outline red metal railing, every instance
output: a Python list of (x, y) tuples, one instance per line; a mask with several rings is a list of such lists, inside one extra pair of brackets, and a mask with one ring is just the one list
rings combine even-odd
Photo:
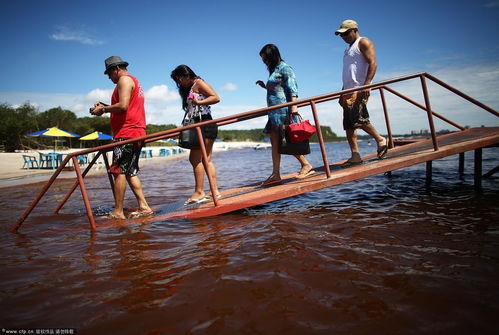
[[(267, 115), (268, 111), (279, 108), (291, 106), (296, 104), (300, 107), (310, 106), (317, 130), (317, 134), (326, 174), (326, 178), (330, 178), (331, 174), (316, 105), (320, 103), (337, 99), (342, 95), (365, 89), (379, 90), (385, 119), (389, 142), (389, 147), (393, 148), (394, 144), (385, 95), (385, 90), (426, 111), (434, 149), (436, 152), (439, 148), (433, 120), (434, 116), (461, 130), (466, 128), (446, 118), (432, 110), (426, 80), (428, 79), (494, 115), (499, 117), (498, 112), (436, 78), (427, 73), (418, 73), (359, 87), (307, 98), (301, 99), (283, 104), (259, 109), (186, 126), (155, 133), (142, 137), (91, 148), (68, 154), (54, 173), (16, 223), (12, 231), (17, 232), (20, 227), (48, 190), (60, 173), (71, 160), (74, 166), (76, 175), (76, 181), (66, 195), (56, 207), (54, 214), (59, 212), (76, 188), (80, 187), (91, 230), (96, 230), (95, 221), (84, 183), (84, 178), (102, 154), (107, 171), (109, 169), (109, 164), (106, 153), (112, 150), (115, 146), (142, 141), (147, 143), (178, 136), (181, 131), (196, 128), (200, 142), (205, 170), (207, 174), (212, 194), (215, 194), (213, 179), (207, 168), (207, 156), (201, 130), (202, 126), (215, 123), (219, 126), (240, 122)], [(420, 79), (424, 100), (424, 106), (386, 85), (418, 78)], [(97, 153), (82, 174), (79, 166), (77, 156), (93, 153)], [(114, 180), (108, 172), (110, 184), (114, 194)], [(218, 207), (218, 199), (213, 197), (214, 205)]]

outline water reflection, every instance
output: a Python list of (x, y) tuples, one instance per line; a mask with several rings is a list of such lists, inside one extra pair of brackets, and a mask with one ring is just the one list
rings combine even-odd
[[(32, 199), (33, 187), (19, 187), (0, 193), (0, 204), (6, 209), (0, 223), (5, 233), (1, 235), (0, 325), (12, 327), (76, 327), (79, 334), (245, 334), (412, 334), (448, 334), (493, 333), (497, 327), (499, 228), (499, 190), (497, 176), (483, 181), (483, 191), (477, 192), (473, 188), (472, 161), (467, 160), (464, 177), (458, 175), (457, 157), (435, 161), (433, 182), (426, 187), (424, 165), (396, 171), (390, 176), (376, 176), (217, 217), (199, 220), (174, 220), (114, 226), (92, 233), (80, 211), (84, 209), (79, 197), (72, 198), (60, 216), (52, 216), (54, 202), (44, 201), (24, 225), (21, 233), (16, 235), (6, 232)], [(245, 149), (215, 155), (222, 189), (259, 181), (270, 166), (270, 158), (260, 151)], [(182, 201), (192, 187), (191, 173), (181, 173), (184, 162), (176, 161), (168, 165), (147, 167), (143, 181), (149, 188), (153, 205)], [(92, 204), (104, 207), (113, 202), (110, 190), (102, 186), (105, 176), (88, 178)], [(498, 150), (490, 152), (484, 151), (484, 170), (496, 166)], [(283, 160), (283, 173), (294, 172), (294, 160)], [(342, 156), (340, 143), (327, 147), (332, 156)], [(64, 191), (71, 183), (62, 181), (58, 186)], [(320, 155), (312, 154), (310, 160), (321, 160)]]

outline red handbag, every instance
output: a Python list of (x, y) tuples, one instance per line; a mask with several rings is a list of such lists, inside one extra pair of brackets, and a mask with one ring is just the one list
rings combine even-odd
[(308, 139), (316, 132), (316, 128), (307, 120), (303, 120), (300, 114), (298, 114), (299, 122), (294, 122), (291, 116), (291, 121), (287, 129), (288, 136), (290, 141), (294, 143), (300, 142)]

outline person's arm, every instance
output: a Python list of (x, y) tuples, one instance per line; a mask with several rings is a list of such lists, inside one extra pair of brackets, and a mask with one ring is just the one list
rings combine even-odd
[[(359, 42), (359, 47), (368, 65), (367, 75), (365, 81), (362, 85), (367, 85), (371, 84), (376, 72), (377, 68), (377, 64), (375, 51), (374, 44), (370, 40), (366, 38), (362, 38)], [(368, 98), (370, 94), (370, 89), (364, 91)]]
[[(288, 97), (289, 95), (291, 99), (287, 102), (293, 102), (297, 100), (298, 96), (298, 88), (294, 71), (289, 67), (287, 67), (282, 71), (282, 75), (283, 81), (282, 85)], [(298, 106), (293, 104), (290, 108), (290, 109), (291, 114), (298, 113)]]
[[(296, 105), (292, 105), (290, 109), (290, 112), (293, 114), (298, 113), (298, 106)], [(291, 98), (291, 102), (293, 102), (297, 100), (297, 96), (292, 96)]]
[(266, 89), (266, 85), (265, 84), (262, 80), (258, 80), (255, 84), (256, 84), (265, 89)]
[(202, 94), (206, 98), (202, 100), (197, 100), (195, 99), (193, 100), (194, 104), (199, 105), (211, 105), (220, 102), (220, 99), (218, 95), (210, 85), (203, 80), (198, 80), (196, 83), (196, 88), (197, 92)]
[(135, 87), (134, 81), (130, 77), (126, 76), (123, 76), (119, 78), (117, 85), (119, 100), (116, 104), (110, 105), (106, 105), (102, 103), (98, 102), (94, 105), (94, 110), (93, 108), (92, 114), (99, 116), (103, 115), (105, 113), (124, 113), (127, 111), (130, 101), (132, 92)]

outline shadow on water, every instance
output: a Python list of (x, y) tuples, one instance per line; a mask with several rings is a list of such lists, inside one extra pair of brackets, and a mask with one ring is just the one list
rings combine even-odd
[[(475, 191), (473, 185), (473, 159), (468, 156), (463, 177), (457, 173), (457, 156), (434, 161), (432, 184), (426, 185), (424, 164), (392, 172), (392, 176), (379, 175), (220, 216), (196, 220), (181, 219), (119, 226), (89, 233), (80, 194), (73, 196), (61, 215), (53, 216), (51, 211), (71, 182), (60, 181), (25, 224), (19, 234), (10, 234), (8, 230), (41, 186), (34, 185), (5, 189), (0, 198), (4, 214), (0, 221), (3, 232), (1, 236), (0, 326), (7, 328), (65, 327), (77, 329), (79, 334), (371, 334), (492, 334), (499, 329), (499, 275), (499, 197), (498, 176), (484, 180), (482, 192)], [(180, 160), (162, 166), (148, 165), (140, 175), (149, 201), (153, 206), (184, 201), (192, 191), (192, 174), (187, 162)], [(243, 149), (215, 153), (221, 190), (261, 181), (271, 171), (270, 152)], [(105, 175), (86, 179), (92, 205), (104, 214), (112, 207), (112, 198)], [(327, 145), (331, 161), (343, 160), (348, 153), (345, 143)], [(498, 151), (484, 149), (484, 171), (497, 165)], [(283, 174), (297, 171), (298, 165), (293, 157), (283, 157)], [(316, 147), (309, 160), (322, 166)], [(127, 193), (127, 206), (134, 206), (133, 195)], [(364, 145), (361, 150), (374, 150)]]

